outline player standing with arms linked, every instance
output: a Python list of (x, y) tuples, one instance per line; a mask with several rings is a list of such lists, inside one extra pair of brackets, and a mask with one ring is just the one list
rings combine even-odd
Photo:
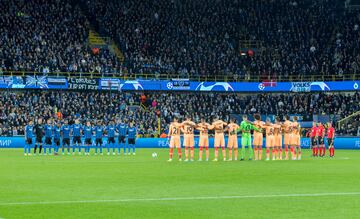
[(217, 117), (218, 118), (215, 118), (213, 123), (212, 124), (210, 129), (214, 129), (215, 134), (214, 139), (215, 157), (213, 161), (218, 161), (219, 151), (219, 147), (223, 148), (222, 149), (223, 160), (226, 161), (225, 141), (224, 132), (224, 127), (227, 126), (227, 123), (221, 120)]
[(36, 151), (39, 144), (39, 155), (41, 155), (43, 143), (42, 144), (42, 139), (44, 135), (44, 127), (42, 123), (42, 118), (39, 118), (36, 125), (34, 126), (34, 130), (36, 138), (36, 140), (34, 150), (34, 155), (36, 155)]
[(102, 125), (102, 123), (99, 119), (95, 128), (95, 146), (96, 146), (95, 150), (95, 154), (96, 156), (98, 152), (98, 148), (100, 148), (100, 154), (103, 155), (103, 147), (102, 149), (103, 144), (103, 140), (102, 140), (104, 128)]
[(113, 149), (113, 155), (115, 155), (115, 132), (116, 128), (113, 121), (111, 120), (106, 128), (107, 136), (108, 137), (107, 144), (107, 155), (110, 155), (110, 150), (112, 146)]
[(334, 143), (335, 133), (335, 129), (333, 127), (331, 122), (328, 122), (327, 137), (328, 146), (329, 150), (330, 157), (334, 157)]
[(255, 120), (254, 122), (254, 126), (260, 129), (260, 131), (254, 130), (253, 136), (254, 138), (253, 142), (254, 148), (254, 154), (255, 160), (262, 160), (262, 156), (263, 150), (262, 151), (263, 142), (263, 133), (261, 129), (264, 128), (264, 123), (265, 122), (261, 121), (261, 117), (259, 114), (255, 114), (254, 116)]
[(206, 161), (210, 160), (209, 159), (209, 144), (208, 131), (208, 127), (211, 125), (208, 123), (206, 123), (204, 118), (202, 118), (200, 123), (197, 125), (197, 129), (200, 131), (199, 144), (199, 161), (202, 161), (203, 153), (203, 148), (205, 148), (206, 152)]
[(181, 125), (182, 124), (178, 123), (178, 119), (175, 116), (173, 120), (169, 127), (168, 138), (170, 138), (169, 143), (169, 160), (167, 161), (171, 162), (173, 157), (173, 153), (174, 147), (176, 147), (178, 151), (178, 157), (179, 161), (182, 161), (182, 156), (180, 138), (180, 133)]
[[(130, 122), (128, 130), (128, 141), (129, 147), (133, 148), (132, 149), (132, 152), (134, 156), (135, 154), (135, 146), (137, 134), (137, 130), (135, 126), (134, 128), (133, 122)], [(130, 150), (129, 148), (128, 154), (129, 153), (130, 156)]]
[(234, 160), (237, 161), (238, 159), (238, 143), (237, 130), (239, 127), (239, 125), (235, 123), (235, 119), (231, 118), (230, 121), (230, 122), (227, 127), (228, 135), (228, 142), (227, 146), (229, 155), (228, 161), (232, 161), (232, 160), (233, 148), (234, 150)]
[(291, 137), (291, 130), (292, 122), (288, 119), (290, 119), (288, 115), (285, 116), (285, 121), (283, 123), (284, 142), (285, 156), (285, 160), (288, 160), (289, 158), (289, 152)]
[(248, 119), (247, 115), (243, 115), (243, 120), (240, 125), (240, 127), (236, 130), (238, 131), (242, 131), (242, 136), (241, 142), (242, 146), (241, 153), (241, 160), (242, 162), (245, 158), (245, 153), (246, 155), (245, 149), (246, 151), (246, 146), (248, 147), (249, 155), (249, 160), (252, 160), (254, 152), (251, 144), (252, 143), (251, 138), (251, 130), (260, 131), (262, 130), (258, 128), (251, 123)]
[(185, 150), (185, 162), (189, 161), (188, 156), (189, 158), (189, 147), (190, 149), (190, 161), (193, 161), (194, 159), (194, 144), (195, 146), (194, 139), (194, 129), (196, 126), (197, 125), (193, 122), (191, 120), (190, 116), (187, 116), (185, 121), (182, 123), (182, 127), (181, 129), (184, 134), (184, 143), (183, 143)]
[(270, 150), (272, 150), (272, 155), (274, 161), (275, 159), (275, 153), (274, 144), (275, 142), (274, 137), (274, 129), (273, 125), (270, 120), (270, 118), (267, 118), (266, 121), (265, 125), (266, 141), (266, 161), (269, 161), (270, 159)]
[(34, 134), (33, 132), (34, 130), (33, 121), (30, 120), (28, 125), (25, 128), (25, 141), (24, 154), (25, 156), (30, 155), (31, 155), (31, 152), (30, 152), (33, 142), (33, 138)]
[(276, 160), (282, 160), (282, 127), (280, 123), (280, 118), (277, 116), (275, 119), (275, 124), (273, 125), (274, 129), (274, 146), (275, 150)]
[(76, 149), (77, 148), (78, 148), (78, 152), (80, 156), (81, 154), (81, 144), (82, 146), (81, 137), (81, 133), (82, 127), (79, 123), (79, 119), (76, 119), (74, 124), (71, 127), (71, 134), (73, 137), (73, 139), (72, 144), (73, 142), (72, 148), (72, 152), (74, 156)]
[(300, 135), (301, 127), (299, 123), (298, 122), (298, 117), (296, 116), (294, 116), (292, 126), (293, 133), (292, 138), (291, 147), (293, 147), (293, 153), (292, 160), (297, 160), (295, 159), (301, 160), (301, 156), (302, 154), (301, 150)]

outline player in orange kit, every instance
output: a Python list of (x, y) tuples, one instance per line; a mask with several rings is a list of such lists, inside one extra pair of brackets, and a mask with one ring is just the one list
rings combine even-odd
[(275, 119), (275, 124), (273, 125), (274, 131), (274, 140), (275, 158), (277, 160), (282, 160), (282, 127), (280, 123), (280, 118), (277, 116)]
[(228, 143), (227, 145), (229, 153), (229, 157), (228, 161), (232, 161), (232, 154), (234, 148), (234, 159), (235, 161), (238, 160), (238, 145), (237, 130), (239, 127), (239, 125), (235, 123), (235, 119), (231, 118), (230, 121), (230, 122), (227, 127), (228, 135)]
[(224, 161), (226, 161), (225, 141), (224, 134), (224, 126), (227, 126), (227, 123), (217, 118), (218, 119), (215, 119), (211, 126), (211, 129), (214, 129), (215, 134), (214, 139), (215, 157), (216, 158), (212, 161), (218, 161), (218, 152), (220, 146), (222, 149), (222, 153)]
[(291, 129), (292, 123), (289, 119), (289, 117), (287, 114), (285, 117), (285, 121), (283, 123), (284, 142), (285, 156), (285, 160), (288, 160), (289, 158), (289, 150), (291, 138), (292, 134), (291, 135), (292, 130)]
[(273, 160), (275, 160), (274, 139), (274, 129), (273, 125), (270, 121), (270, 118), (267, 118), (264, 126), (266, 131), (266, 161), (270, 160), (270, 150), (272, 150)]
[(176, 118), (174, 118), (172, 123), (170, 124), (169, 129), (168, 137), (170, 138), (169, 143), (170, 150), (169, 151), (169, 160), (167, 161), (172, 161), (173, 155), (173, 151), (175, 146), (178, 150), (178, 157), (180, 162), (182, 159), (181, 145), (180, 140), (180, 130), (182, 126), (179, 122), (178, 124), (178, 119)]
[(210, 124), (205, 122), (205, 120), (206, 119), (202, 118), (200, 123), (197, 125), (197, 129), (200, 131), (199, 144), (199, 161), (202, 161), (203, 152), (203, 148), (205, 148), (206, 152), (206, 161), (210, 160), (209, 159), (209, 143), (208, 132)]
[(293, 120), (294, 120), (292, 124), (292, 135), (290, 145), (291, 143), (291, 150), (293, 151), (292, 156), (292, 160), (297, 160), (295, 159), (301, 160), (301, 153), (300, 136), (301, 127), (299, 123), (298, 124), (298, 120), (297, 116), (294, 116)]
[[(262, 155), (263, 137), (263, 132), (254, 130), (253, 136), (254, 140), (253, 139), (254, 150), (255, 160), (262, 160)], [(258, 128), (260, 129), (264, 128), (264, 124), (265, 124), (262, 120), (261, 122), (261, 117), (259, 114), (255, 114), (254, 116), (255, 120), (253, 124)]]
[(187, 116), (185, 121), (182, 123), (182, 127), (181, 129), (184, 134), (184, 142), (183, 144), (185, 148), (185, 160), (186, 162), (189, 161), (188, 157), (189, 157), (189, 149), (190, 147), (190, 161), (193, 161), (194, 159), (194, 145), (195, 147), (194, 138), (194, 129), (196, 128), (196, 124), (193, 122), (191, 120), (190, 116)]

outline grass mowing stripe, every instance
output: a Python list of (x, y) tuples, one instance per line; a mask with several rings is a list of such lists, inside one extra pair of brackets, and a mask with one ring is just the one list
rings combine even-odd
[(333, 196), (345, 196), (360, 195), (360, 192), (345, 192), (341, 193), (326, 193), (292, 194), (286, 194), (254, 195), (250, 195), (228, 196), (221, 196), (187, 197), (174, 197), (154, 198), (132, 199), (98, 200), (79, 200), (57, 201), (50, 201), (28, 202), (16, 202), (0, 203), (0, 206), (21, 205), (33, 205), (44, 204), (42, 205), (51, 204), (65, 204), (88, 203), (100, 203), (123, 202), (136, 202), (159, 201), (170, 201), (193, 200), (205, 200), (228, 199), (236, 199), (259, 198), (270, 198), (293, 197), (310, 197)]

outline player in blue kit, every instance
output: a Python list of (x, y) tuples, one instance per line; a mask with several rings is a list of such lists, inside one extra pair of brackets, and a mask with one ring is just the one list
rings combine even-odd
[(69, 124), (68, 125), (68, 120), (66, 120), (65, 119), (64, 124), (61, 129), (63, 142), (62, 147), (62, 153), (64, 156), (64, 149), (66, 145), (67, 147), (67, 151), (69, 156), (70, 154), (70, 134), (71, 128)]
[(95, 149), (95, 155), (97, 155), (98, 149), (99, 146), (100, 148), (100, 154), (103, 155), (102, 149), (103, 150), (102, 146), (103, 142), (102, 137), (103, 137), (104, 127), (103, 128), (102, 123), (100, 120), (97, 122), (97, 126), (95, 128), (95, 139), (96, 137), (95, 144), (96, 148)]
[(54, 151), (54, 155), (58, 155), (59, 147), (60, 147), (61, 135), (61, 123), (59, 122), (53, 127), (54, 139), (54, 146), (55, 144)]
[(133, 122), (130, 122), (130, 125), (128, 129), (128, 142), (129, 146), (128, 153), (130, 156), (130, 148), (132, 148), (133, 155), (135, 155), (135, 144), (137, 135), (137, 131), (136, 127), (133, 126)]
[(25, 128), (25, 141), (24, 154), (25, 156), (30, 155), (31, 155), (31, 153), (30, 151), (33, 144), (34, 130), (33, 121), (30, 121), (28, 125)]
[(120, 120), (119, 119), (117, 126), (117, 132), (119, 133), (118, 142), (119, 143), (118, 148), (118, 154), (120, 154), (120, 150), (122, 143), (123, 145), (124, 156), (125, 154), (126, 156), (126, 141), (127, 127), (126, 123), (124, 123)]
[(81, 137), (81, 133), (82, 127), (79, 123), (79, 121), (80, 120), (76, 119), (74, 124), (71, 127), (71, 135), (73, 136), (72, 147), (72, 151), (74, 156), (76, 148), (78, 148), (78, 152), (80, 156), (81, 154), (81, 144), (82, 146)]
[(83, 131), (85, 139), (85, 155), (90, 155), (90, 148), (92, 144), (93, 127), (92, 127), (90, 122), (88, 121), (87, 121), (85, 126), (83, 127)]
[(110, 155), (110, 149), (112, 146), (113, 150), (113, 155), (115, 155), (115, 133), (116, 127), (113, 121), (110, 121), (108, 126), (106, 127), (107, 137), (108, 135), (107, 148), (107, 155)]
[(44, 155), (48, 154), (47, 153), (46, 147), (50, 148), (49, 149), (49, 155), (51, 155), (52, 151), (52, 144), (53, 130), (53, 126), (50, 119), (49, 120), (48, 118), (47, 123), (44, 127), (45, 131), (45, 138), (44, 151)]

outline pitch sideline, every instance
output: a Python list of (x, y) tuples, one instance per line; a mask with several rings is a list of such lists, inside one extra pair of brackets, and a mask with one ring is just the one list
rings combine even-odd
[(310, 197), (333, 196), (353, 196), (360, 195), (360, 192), (344, 192), (342, 193), (316, 193), (310, 194), (312, 193), (298, 194), (286, 194), (254, 195), (250, 195), (228, 196), (220, 196), (186, 197), (174, 197), (152, 198), (143, 198), (125, 199), (103, 200), (76, 200), (54, 201), (48, 201), (26, 202), (14, 202), (0, 203), (0, 206), (23, 205), (36, 205), (59, 204), (72, 204), (95, 203), (105, 203), (128, 202), (137, 202), (160, 201), (171, 201), (194, 200), (205, 200), (228, 199), (240, 199), (263, 198), (270, 198), (293, 197)]

